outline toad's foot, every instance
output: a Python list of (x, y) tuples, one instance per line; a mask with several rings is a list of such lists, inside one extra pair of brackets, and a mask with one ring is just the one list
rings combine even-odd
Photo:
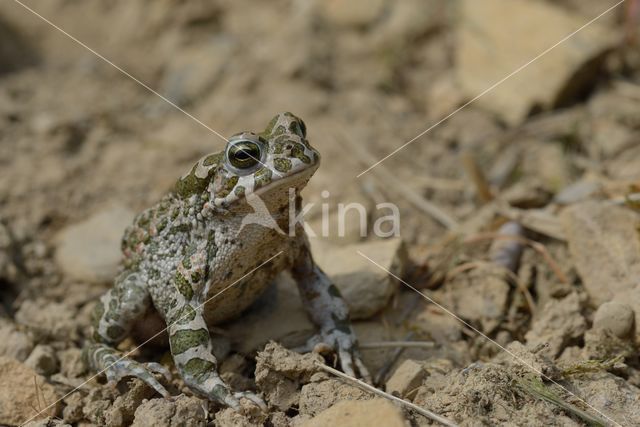
[(372, 383), (368, 370), (362, 361), (355, 334), (350, 330), (348, 332), (337, 329), (324, 330), (310, 338), (306, 344), (293, 350), (301, 353), (313, 351), (319, 353), (325, 353), (328, 351), (333, 351), (337, 353), (342, 371), (348, 375), (361, 378), (368, 383)]
[(168, 381), (170, 382), (171, 376), (167, 368), (160, 364), (155, 362), (145, 363), (140, 363), (122, 355), (112, 348), (105, 345), (95, 345), (88, 348), (87, 355), (87, 360), (94, 370), (105, 373), (109, 382), (116, 382), (125, 377), (131, 376), (139, 378), (146, 383), (164, 397), (170, 397), (169, 393), (165, 388), (156, 378), (154, 374), (160, 374)]

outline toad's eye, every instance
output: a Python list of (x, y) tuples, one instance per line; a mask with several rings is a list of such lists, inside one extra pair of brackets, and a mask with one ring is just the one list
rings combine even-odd
[(227, 150), (227, 157), (229, 162), (234, 168), (241, 169), (250, 169), (259, 163), (262, 155), (260, 145), (254, 141), (248, 140), (238, 140), (230, 144)]

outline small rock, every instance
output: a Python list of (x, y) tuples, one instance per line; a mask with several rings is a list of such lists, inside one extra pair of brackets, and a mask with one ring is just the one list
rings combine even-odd
[[(23, 364), (9, 357), (0, 356), (0, 424), (7, 425), (23, 424), (42, 410), (42, 417), (50, 416), (55, 417), (59, 409), (57, 404), (53, 404), (58, 398), (53, 386), (47, 383), (45, 378)], [(44, 409), (51, 404), (51, 408)], [(37, 402), (41, 402), (39, 408)]]
[(58, 367), (58, 361), (54, 350), (51, 346), (39, 344), (34, 349), (26, 360), (25, 365), (35, 370), (39, 374), (45, 376), (49, 376), (56, 372)]
[(303, 386), (300, 393), (299, 406), (299, 410), (300, 414), (314, 416), (327, 409), (336, 403), (343, 401), (366, 400), (371, 399), (371, 394), (355, 386), (334, 378), (329, 378), (325, 373), (318, 373), (313, 376), (310, 383)]
[(9, 321), (2, 321), (0, 324), (0, 356), (6, 356), (11, 357), (19, 361), (25, 361), (34, 347), (34, 343), (30, 336), (18, 329), (15, 324)]
[(421, 363), (414, 360), (408, 359), (403, 362), (386, 382), (386, 391), (393, 394), (403, 397), (418, 388), (422, 383), (427, 374)]
[(630, 291), (637, 286), (640, 275), (640, 238), (638, 238), (638, 227), (640, 227), (640, 216), (632, 211), (623, 207), (614, 206), (604, 201), (589, 201), (566, 208), (561, 215), (561, 219), (575, 266), (593, 303), (598, 306), (614, 298), (617, 294)]
[(387, 0), (352, 0), (348, 1), (338, 0), (327, 0), (319, 2), (321, 15), (328, 21), (339, 26), (362, 28), (373, 24), (382, 14), (387, 4)]
[(504, 277), (504, 269), (489, 265), (482, 268), (475, 269), (456, 275), (451, 282), (447, 284), (442, 295), (442, 304), (452, 310), (464, 319), (480, 322), (482, 329), (485, 333), (490, 333), (498, 327), (503, 320), (507, 308), (509, 295), (511, 288)]
[(587, 328), (586, 321), (581, 313), (581, 308), (582, 304), (579, 297), (576, 293), (572, 293), (560, 300), (551, 299), (540, 311), (540, 315), (535, 318), (530, 330), (526, 333), (525, 337), (528, 348), (535, 348), (541, 345), (547, 346), (543, 353), (547, 353), (554, 358), (559, 356), (563, 349), (569, 345), (573, 344), (582, 337)]
[(80, 421), (84, 418), (83, 410), (84, 402), (83, 395), (79, 392), (75, 392), (64, 398), (64, 402), (65, 406), (63, 410), (63, 418), (65, 422), (72, 423), (76, 423)]
[(115, 277), (121, 257), (120, 244), (123, 233), (126, 227), (132, 223), (135, 214), (130, 210), (120, 205), (114, 205), (103, 210), (82, 222), (67, 227), (58, 233), (55, 239), (56, 243), (55, 259), (66, 275), (73, 279), (91, 282), (108, 282)]
[(37, 299), (35, 300), (25, 300), (21, 305), (15, 316), (16, 322), (27, 327), (35, 335), (37, 341), (48, 339), (54, 339), (62, 341), (72, 341), (79, 338), (79, 325), (75, 318), (77, 310), (64, 303), (59, 303), (44, 299)]
[(359, 251), (398, 277), (402, 277), (407, 267), (407, 254), (405, 246), (401, 238), (392, 238), (384, 240), (374, 241), (342, 247), (329, 246), (318, 239), (311, 239), (312, 252), (317, 263), (337, 286), (348, 305), (352, 319), (365, 319), (371, 317), (384, 308), (397, 288), (397, 280), (375, 264), (358, 254)]
[(58, 353), (60, 361), (60, 370), (63, 375), (68, 378), (76, 378), (85, 373), (87, 368), (82, 358), (82, 350), (78, 348), (69, 348)]
[(318, 371), (316, 363), (324, 363), (319, 355), (312, 353), (302, 355), (284, 348), (274, 342), (270, 342), (262, 352), (258, 353), (256, 360), (257, 365), (255, 373), (256, 383), (261, 391), (265, 393), (267, 401), (281, 410), (285, 411), (294, 405), (298, 404), (300, 394), (299, 390), (301, 385), (309, 382), (312, 375)]
[(336, 404), (316, 416), (312, 419), (301, 424), (301, 427), (314, 427), (335, 426), (352, 427), (375, 426), (398, 427), (408, 427), (409, 424), (403, 415), (400, 409), (387, 400), (378, 398), (367, 401), (344, 401)]
[(615, 302), (606, 302), (599, 307), (595, 314), (593, 324), (594, 328), (608, 329), (609, 330), (618, 337), (623, 338), (629, 335), (633, 328), (634, 324), (634, 312), (628, 305)]
[(609, 372), (598, 372), (590, 375), (577, 376), (572, 384), (572, 390), (576, 390), (576, 394), (580, 396), (597, 410), (601, 411), (620, 425), (630, 426), (635, 425), (640, 425), (640, 407), (637, 403), (640, 399), (640, 389), (621, 378)]
[(181, 395), (172, 400), (168, 399), (158, 398), (149, 400), (141, 404), (135, 411), (135, 417), (131, 427), (145, 427), (153, 425), (155, 427), (198, 427), (206, 425), (206, 418), (202, 403), (198, 398)]
[[(570, 31), (583, 25), (586, 18), (567, 11), (549, 2), (522, 0), (505, 1), (501, 0), (463, 0), (460, 9), (461, 15), (458, 27), (456, 56), (457, 76), (464, 92), (470, 98), (475, 97), (496, 82), (502, 79), (567, 35)], [(591, 86), (599, 75), (606, 54), (616, 43), (615, 33), (597, 22), (589, 26), (589, 30), (575, 34), (569, 41), (560, 45), (530, 66), (526, 67), (478, 100), (480, 105), (498, 114), (510, 124), (520, 123), (536, 106), (546, 109), (569, 103)]]
[(235, 345), (235, 349), (241, 353), (246, 354), (261, 348), (270, 340), (281, 342), (287, 347), (301, 345), (311, 336), (315, 328), (302, 304), (296, 284), (289, 275), (281, 274), (275, 279), (275, 286), (268, 289), (262, 297), (246, 312), (239, 319), (229, 322), (226, 328), (227, 336), (232, 337)]

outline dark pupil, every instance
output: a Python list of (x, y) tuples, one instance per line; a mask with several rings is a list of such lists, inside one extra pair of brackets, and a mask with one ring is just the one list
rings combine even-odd
[(243, 149), (239, 149), (241, 150), (236, 153), (236, 158), (241, 161), (245, 161), (252, 158), (253, 157), (254, 157), (249, 151), (251, 150)]
[(259, 150), (257, 146), (253, 144), (249, 143), (245, 143), (241, 144), (238, 144), (231, 149), (231, 160), (233, 165), (237, 167), (249, 167), (254, 165), (257, 163), (260, 156)]

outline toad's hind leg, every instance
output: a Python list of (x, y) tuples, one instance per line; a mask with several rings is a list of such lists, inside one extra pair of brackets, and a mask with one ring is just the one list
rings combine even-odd
[(168, 378), (169, 374), (167, 369), (156, 363), (143, 364), (124, 356), (113, 348), (127, 336), (135, 322), (141, 317), (150, 306), (150, 298), (141, 278), (138, 273), (131, 273), (117, 277), (114, 287), (102, 296), (95, 308), (92, 317), (93, 332), (91, 341), (85, 346), (83, 355), (85, 360), (92, 369), (100, 373), (104, 372), (109, 381), (118, 380), (127, 376), (134, 376), (140, 378), (165, 397), (170, 395), (158, 381), (152, 373), (159, 373)]
[(239, 398), (245, 398), (262, 408), (267, 409), (261, 398), (249, 391), (233, 392), (220, 377), (217, 371), (217, 361), (212, 352), (212, 343), (203, 313), (204, 309), (204, 285), (207, 275), (208, 255), (211, 251), (206, 248), (198, 248), (189, 253), (178, 267), (174, 279), (174, 285), (177, 291), (177, 304), (166, 313), (171, 351), (176, 366), (186, 384), (193, 390), (199, 394), (224, 405), (236, 409), (240, 408)]

